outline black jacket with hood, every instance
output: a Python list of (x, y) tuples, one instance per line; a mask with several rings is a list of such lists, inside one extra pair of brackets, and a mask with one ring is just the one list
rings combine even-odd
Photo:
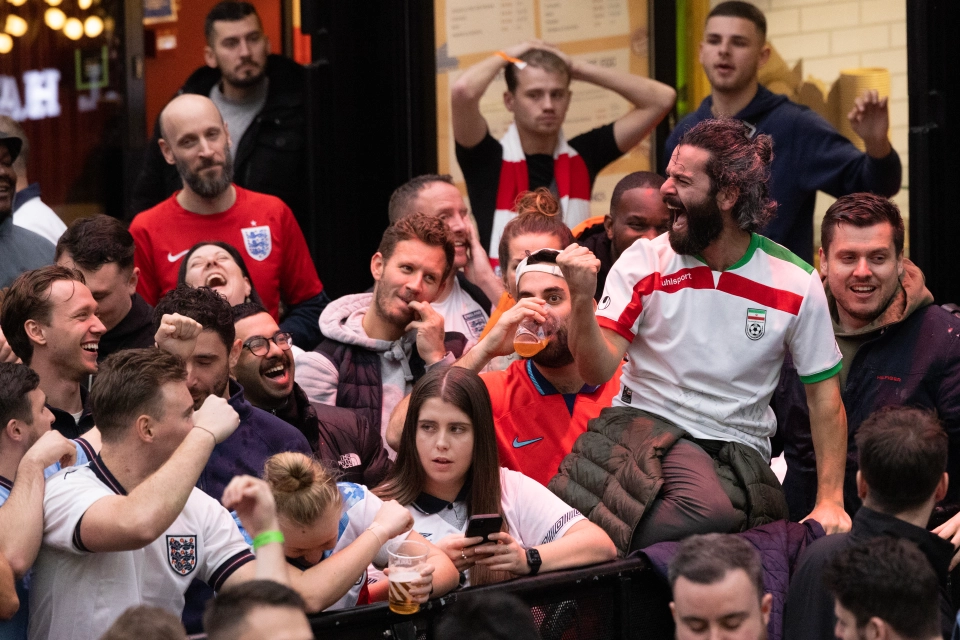
[[(234, 183), (246, 189), (279, 197), (290, 207), (303, 229), (308, 215), (305, 184), (307, 163), (305, 100), (304, 94), (305, 72), (302, 66), (282, 56), (270, 54), (266, 68), (266, 76), (269, 82), (266, 103), (239, 140), (233, 140)], [(149, 209), (182, 188), (181, 179), (175, 167), (166, 162), (159, 148), (160, 127), (158, 121), (144, 155), (143, 166), (133, 191), (132, 214)], [(219, 69), (204, 66), (195, 71), (187, 80), (177, 95), (188, 93), (207, 96), (222, 77)]]
[[(833, 320), (835, 334), (844, 357), (845, 383), (842, 387), (842, 398), (846, 410), (848, 427), (847, 459), (844, 486), (845, 509), (852, 515), (861, 507), (855, 483), (858, 455), (854, 437), (860, 424), (873, 412), (888, 405), (917, 407), (936, 410), (948, 434), (950, 442), (948, 469), (951, 478), (960, 478), (960, 319), (932, 302), (934, 297), (925, 286), (922, 271), (905, 258), (901, 289), (884, 312), (870, 324), (857, 331), (845, 332), (838, 324), (836, 302), (826, 282), (824, 286)], [(816, 468), (805, 391), (790, 358), (783, 365), (780, 381), (771, 403), (776, 413), (779, 435), (783, 437), (787, 473), (783, 483), (792, 519), (798, 520), (809, 514), (815, 503), (817, 485)], [(958, 502), (960, 487), (960, 481), (949, 488), (946, 503)]]

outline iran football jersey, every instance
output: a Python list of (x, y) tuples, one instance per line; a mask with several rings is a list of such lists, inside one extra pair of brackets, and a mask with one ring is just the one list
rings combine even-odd
[(696, 256), (676, 254), (666, 233), (653, 240), (639, 240), (623, 253), (610, 272), (597, 311), (599, 325), (631, 341), (621, 379), (621, 391), (612, 404), (644, 410), (672, 422), (696, 438), (740, 442), (756, 449), (769, 460), (770, 438), (776, 431), (776, 420), (769, 403), (778, 381), (785, 354), (789, 349), (803, 383), (819, 382), (840, 373), (841, 361), (821, 280), (815, 270), (788, 250), (764, 237), (754, 233), (744, 257), (725, 271), (714, 271)]
[(44, 496), (44, 534), (42, 547), (33, 569), (30, 602), (30, 639), (87, 640), (100, 637), (127, 608), (140, 605), (160, 607), (180, 616), (184, 605), (184, 594), (193, 579), (200, 579), (216, 590), (241, 566), (255, 559), (229, 513), (217, 501), (194, 487), (182, 512), (165, 532), (151, 544), (133, 551), (95, 553), (86, 550), (80, 532), (80, 522), (85, 512), (98, 500), (115, 495), (127, 495), (123, 488), (98, 456), (87, 465), (66, 469), (48, 479)]

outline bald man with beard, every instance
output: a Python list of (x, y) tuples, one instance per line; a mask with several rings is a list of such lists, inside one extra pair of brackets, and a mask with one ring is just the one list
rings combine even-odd
[[(244, 257), (254, 285), (271, 315), (284, 330), (292, 334), (297, 345), (309, 350), (320, 341), (318, 317), (328, 301), (311, 258), (303, 235), (290, 209), (276, 197), (247, 190), (233, 183), (233, 162), (229, 130), (215, 104), (207, 97), (186, 93), (172, 100), (160, 114), (161, 135), (159, 146), (167, 163), (176, 166), (184, 187), (156, 206), (137, 215), (129, 227), (136, 245), (135, 264), (141, 271), (137, 291), (150, 305), (155, 305), (162, 295), (176, 286), (180, 262), (193, 246), (199, 242), (222, 241), (236, 247)], [(284, 319), (278, 315), (281, 301), (287, 310)]]

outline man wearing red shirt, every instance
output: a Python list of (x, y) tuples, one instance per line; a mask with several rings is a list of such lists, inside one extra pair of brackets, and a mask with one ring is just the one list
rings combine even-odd
[(244, 189), (232, 183), (233, 171), (229, 132), (213, 102), (204, 96), (184, 94), (171, 101), (160, 115), (161, 136), (159, 144), (166, 161), (176, 166), (183, 182), (183, 189), (164, 201), (134, 218), (129, 229), (136, 243), (135, 264), (141, 270), (137, 291), (149, 303), (154, 305), (163, 294), (176, 286), (180, 262), (194, 244), (207, 241), (224, 241), (236, 247), (244, 257), (253, 284), (271, 315), (279, 320), (279, 306), (283, 301), (289, 316), (280, 323), (283, 330), (291, 332), (299, 346), (309, 350), (320, 340), (318, 316), (328, 301), (309, 254), (305, 239), (290, 209), (278, 198)]
[(498, 451), (501, 465), (520, 472), (546, 485), (557, 472), (561, 461), (571, 451), (578, 436), (586, 431), (588, 421), (597, 417), (619, 391), (620, 370), (607, 382), (598, 386), (587, 385), (580, 376), (572, 354), (567, 345), (567, 322), (571, 309), (569, 288), (556, 262), (557, 249), (542, 249), (522, 260), (516, 271), (518, 304), (503, 314), (496, 327), (456, 364), (479, 372), (493, 357), (513, 352), (513, 339), (518, 325), (524, 318), (533, 318), (542, 324), (550, 339), (547, 346), (531, 358), (514, 361), (503, 371), (481, 373), (490, 395), (497, 435)]

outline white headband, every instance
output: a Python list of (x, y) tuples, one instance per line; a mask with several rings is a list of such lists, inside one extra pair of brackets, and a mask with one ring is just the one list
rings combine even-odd
[(558, 265), (550, 263), (542, 263), (528, 264), (528, 259), (533, 255), (535, 255), (541, 251), (549, 251), (555, 254), (561, 253), (555, 249), (545, 248), (533, 252), (521, 261), (517, 267), (515, 277), (516, 285), (519, 286), (519, 281), (522, 275), (529, 272), (544, 272), (564, 279), (562, 271)]

